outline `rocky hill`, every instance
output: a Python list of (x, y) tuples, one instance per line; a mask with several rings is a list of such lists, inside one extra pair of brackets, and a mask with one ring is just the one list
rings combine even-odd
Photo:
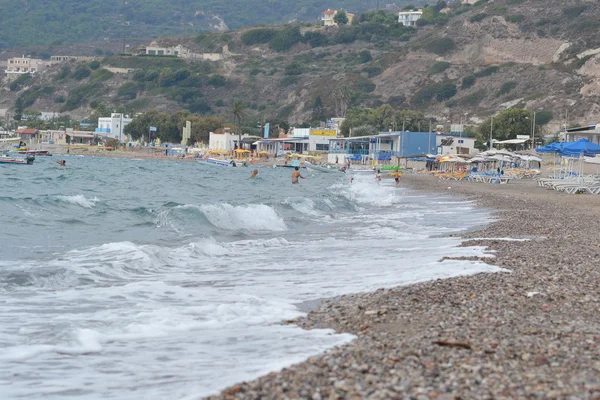
[[(249, 126), (269, 121), (314, 123), (326, 116), (342, 116), (351, 107), (378, 107), (386, 103), (397, 109), (419, 110), (443, 123), (456, 122), (466, 117), (473, 125), (501, 109), (516, 107), (551, 112), (550, 132), (564, 124), (591, 123), (600, 120), (598, 97), (600, 89), (600, 37), (597, 33), (600, 23), (600, 3), (580, 0), (488, 0), (468, 6), (437, 7), (417, 29), (398, 26), (393, 14), (373, 13), (362, 16), (359, 23), (343, 27), (320, 27), (307, 24), (265, 27), (163, 40), (164, 45), (181, 44), (196, 52), (222, 52), (225, 59), (217, 62), (154, 57), (122, 56), (100, 57), (94, 71), (86, 63), (57, 65), (30, 81), (6, 86), (0, 99), (0, 108), (12, 108), (19, 97), (26, 108), (44, 111), (60, 111), (81, 119), (95, 113), (120, 106), (137, 111), (153, 108), (166, 111), (174, 111), (184, 108), (194, 112), (228, 116), (233, 102), (239, 98), (249, 106)], [(108, 70), (115, 67), (136, 69), (131, 74), (113, 74)]]

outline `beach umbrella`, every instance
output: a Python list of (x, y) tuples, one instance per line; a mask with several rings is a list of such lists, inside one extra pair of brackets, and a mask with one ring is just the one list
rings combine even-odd
[(595, 144), (584, 138), (574, 142), (563, 144), (561, 151), (560, 150), (561, 155), (568, 156), (582, 155), (590, 157), (600, 153), (600, 145)]

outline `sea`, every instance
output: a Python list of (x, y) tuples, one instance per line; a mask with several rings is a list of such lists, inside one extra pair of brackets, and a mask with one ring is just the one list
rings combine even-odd
[(32, 166), (0, 165), (0, 398), (5, 399), (198, 399), (232, 385), (275, 371), (351, 341), (354, 336), (321, 329), (305, 330), (281, 322), (304, 315), (303, 304), (320, 299), (442, 278), (496, 271), (495, 267), (476, 261), (439, 260), (445, 257), (486, 256), (484, 247), (459, 247), (461, 239), (454, 235), (490, 222), (490, 213), (467, 201), (447, 196), (425, 194), (394, 186), (392, 179), (378, 183), (373, 174), (350, 175), (306, 170), (299, 185), (291, 185), (291, 169), (260, 167), (256, 179), (249, 179), (252, 168), (232, 168), (159, 160), (65, 156), (67, 167), (61, 167), (50, 157), (38, 157)]

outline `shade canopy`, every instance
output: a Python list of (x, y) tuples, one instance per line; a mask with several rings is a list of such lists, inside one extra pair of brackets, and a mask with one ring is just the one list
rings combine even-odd
[(567, 143), (563, 144), (561, 152), (560, 150), (561, 155), (572, 156), (578, 156), (582, 154), (585, 156), (592, 157), (600, 153), (600, 145), (595, 144), (584, 138), (579, 140), (575, 142)]

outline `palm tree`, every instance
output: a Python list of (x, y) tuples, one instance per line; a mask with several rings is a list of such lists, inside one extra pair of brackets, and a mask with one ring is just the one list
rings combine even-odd
[(231, 114), (237, 127), (238, 131), (238, 147), (241, 148), (242, 138), (241, 140), (242, 135), (241, 126), (242, 121), (246, 116), (246, 106), (244, 102), (240, 100), (236, 100), (233, 105), (231, 110)]

